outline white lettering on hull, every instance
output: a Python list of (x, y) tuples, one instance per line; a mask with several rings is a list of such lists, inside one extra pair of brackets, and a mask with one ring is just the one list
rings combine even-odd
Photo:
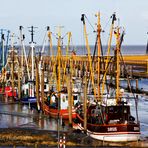
[(139, 127), (134, 127), (134, 131), (139, 131)]
[(117, 131), (117, 127), (109, 127), (107, 128), (108, 132), (113, 132)]

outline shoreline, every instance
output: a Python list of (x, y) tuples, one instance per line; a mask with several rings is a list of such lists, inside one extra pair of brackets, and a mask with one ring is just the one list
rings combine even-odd
[[(39, 130), (34, 129), (30, 128), (0, 128), (0, 146), (11, 146), (15, 147), (19, 146), (32, 147), (57, 147), (58, 142), (57, 135), (58, 134), (57, 131)], [(134, 142), (133, 142), (127, 143), (129, 142), (123, 143), (112, 143), (104, 142), (92, 139), (92, 138), (79, 131), (75, 131), (71, 130), (68, 132), (66, 132), (60, 131), (60, 137), (62, 137), (64, 133), (66, 136), (65, 140), (66, 146), (67, 147), (127, 147), (125, 148), (132, 147), (138, 148), (143, 147), (148, 147), (148, 140), (148, 136), (145, 140)]]

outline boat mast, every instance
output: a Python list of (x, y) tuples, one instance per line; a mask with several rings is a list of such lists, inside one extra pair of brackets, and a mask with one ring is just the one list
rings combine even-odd
[(35, 63), (34, 58), (34, 43), (35, 45), (34, 38), (34, 28), (38, 28), (36, 27), (31, 26), (30, 28), (32, 29), (28, 31), (32, 32), (31, 33), (31, 40), (30, 45), (32, 53), (31, 58), (32, 73), (31, 78), (31, 82), (30, 80), (31, 83), (29, 85), (30, 92), (29, 96), (32, 97), (36, 96), (35, 95), (34, 81), (35, 77), (34, 72), (34, 61)]
[(100, 60), (101, 56), (100, 58), (101, 52), (101, 39), (100, 35), (101, 31), (100, 16), (100, 11), (97, 15), (98, 19), (98, 24), (97, 29), (98, 35), (97, 33), (97, 38), (98, 52), (98, 79), (97, 77), (98, 83), (98, 99), (102, 98), (101, 97), (100, 94), (100, 62), (101, 58)]
[(24, 54), (22, 44), (23, 39), (24, 41), (24, 36), (22, 34), (22, 28), (24, 27), (20, 26), (19, 28), (20, 32), (20, 37), (21, 51), (21, 63), (22, 75), (24, 70), (23, 71), (24, 66), (23, 68), (24, 60)]
[(45, 46), (48, 35), (50, 27), (48, 26), (47, 25), (47, 30), (44, 36), (42, 49), (41, 52), (41, 54), (44, 53), (45, 49)]
[(12, 33), (11, 42), (11, 46), (12, 58), (11, 71), (11, 80), (12, 92), (12, 96), (14, 96), (14, 33)]
[(32, 32), (31, 33), (31, 39), (30, 46), (31, 44), (32, 57), (31, 56), (32, 62), (32, 73), (31, 80), (34, 81), (34, 43), (35, 45), (34, 38), (34, 28), (38, 28), (37, 27), (31, 26), (32, 27), (28, 27), (32, 29), (28, 31)]
[(43, 57), (44, 59), (43, 55), (45, 48), (46, 39), (49, 31), (49, 26), (47, 26), (47, 31), (45, 32), (45, 36), (44, 37), (42, 49), (39, 51), (39, 65), (38, 63), (39, 67), (39, 75), (41, 75), (42, 71), (41, 73), (42, 70), (41, 69), (43, 68), (44, 62)]
[(1, 71), (3, 66), (4, 67), (6, 63), (6, 58), (7, 48), (5, 47), (7, 47), (9, 34), (10, 33), (8, 30), (8, 35), (6, 36), (8, 36), (6, 42), (6, 46), (5, 44), (5, 39), (4, 35), (5, 37), (4, 31), (7, 31), (6, 29), (1, 29), (1, 38), (0, 47), (0, 51), (2, 54), (2, 58), (1, 56), (2, 60), (1, 63), (2, 61), (0, 68)]
[(72, 35), (72, 33), (70, 32), (66, 33), (68, 34), (68, 42), (66, 50), (66, 57), (68, 57), (69, 53), (70, 40)]
[(84, 30), (84, 34), (85, 38), (86, 46), (88, 53), (89, 66), (91, 78), (92, 84), (94, 91), (94, 95), (96, 98), (96, 91), (94, 81), (94, 74), (92, 64), (91, 54), (90, 50), (90, 46), (89, 46), (87, 34), (85, 20), (85, 14), (82, 14), (81, 19), (81, 20), (83, 23)]
[[(64, 83), (66, 79), (66, 69), (69, 56), (69, 53), (70, 41), (72, 35), (71, 32), (69, 32), (67, 33), (68, 37), (68, 43), (66, 49), (66, 58), (64, 64), (63, 68), (64, 66), (63, 71), (64, 71), (63, 74), (63, 85), (64, 87)], [(70, 67), (71, 73), (71, 78), (73, 76), (73, 72), (72, 67)], [(72, 58), (71, 56), (69, 63), (70, 61), (70, 66), (72, 66), (71, 62), (72, 64)]]
[(7, 38), (5, 48), (5, 64), (6, 62), (7, 54), (8, 50), (8, 46), (9, 40), (10, 31), (8, 29), (7, 34)]
[[(53, 70), (54, 68), (55, 70), (55, 65), (56, 61), (54, 61), (53, 45), (52, 44), (52, 35), (51, 37), (52, 33), (50, 30), (50, 27), (48, 33), (49, 48), (48, 52), (48, 56), (50, 56), (51, 62), (49, 66), (50, 67), (51, 67), (53, 71), (52, 72), (51, 76), (50, 74), (49, 74), (48, 77), (49, 82), (48, 86), (49, 84), (49, 89), (50, 91), (50, 86), (53, 85), (54, 82), (51, 81), (55, 79), (54, 70)], [(50, 68), (49, 67), (49, 72), (50, 73)]]
[(61, 71), (60, 73), (61, 65), (61, 38), (62, 40), (61, 35), (61, 30), (62, 26), (59, 26), (58, 29), (58, 44), (57, 42), (58, 46), (57, 49), (58, 47), (57, 56), (57, 60), (58, 68), (57, 66), (58, 70), (58, 76), (57, 85), (58, 83), (57, 88), (58, 92), (60, 92), (61, 88)]
[(84, 117), (84, 131), (87, 131), (87, 77), (85, 74), (84, 79), (84, 102), (82, 103), (84, 103), (83, 107)]
[(48, 34), (49, 44), (49, 48), (48, 55), (50, 55), (53, 62), (53, 57), (54, 55), (53, 50), (52, 39), (51, 33), (52, 35), (52, 33), (49, 29)]
[(30, 76), (28, 63), (27, 60), (25, 47), (24, 42), (25, 37), (22, 32), (23, 26), (21, 26), (19, 27), (20, 33), (20, 43), (22, 47), (21, 46), (22, 50), (22, 56), (21, 65), (22, 69), (21, 67), (22, 72), (21, 70), (22, 74), (23, 77), (24, 69), (23, 71), (24, 66), (23, 68), (24, 58), (25, 60), (26, 65), (27, 69), (27, 73), (29, 81), (30, 80)]
[(1, 38), (2, 50), (2, 67), (6, 66), (5, 65), (5, 60), (4, 47), (4, 41), (5, 41), (3, 32), (1, 30)]
[(120, 58), (119, 60), (120, 46), (120, 38), (119, 27), (117, 27), (115, 34), (116, 32), (116, 50), (115, 48), (116, 56), (116, 104), (118, 104), (119, 100), (119, 83), (120, 79), (119, 81), (120, 73), (120, 62), (119, 64), (120, 60), (119, 62)]
[(111, 46), (112, 37), (114, 26), (114, 22), (116, 21), (116, 17), (115, 12), (112, 16), (112, 22), (110, 30), (110, 36), (108, 44), (107, 55), (107, 57), (105, 65), (105, 72), (103, 76), (103, 80), (102, 89), (102, 93), (103, 95), (104, 91), (106, 76), (108, 67), (110, 52)]
[(57, 84), (58, 98), (58, 122), (57, 126), (58, 136), (58, 148), (59, 146), (60, 138), (59, 140), (60, 132), (60, 127), (59, 129), (60, 123), (60, 113), (61, 103), (60, 98), (61, 84), (61, 70), (60, 72), (61, 66), (61, 41), (62, 37), (61, 36), (61, 30), (62, 26), (58, 26), (58, 34), (57, 32), (58, 37), (57, 50), (57, 72), (58, 70), (57, 75), (58, 78), (57, 79)]
[[(1, 71), (3, 66), (4, 67), (6, 63), (6, 59), (8, 48), (8, 43), (10, 31), (5, 29), (1, 29), (1, 40), (0, 45), (1, 43), (0, 47), (0, 51), (2, 54), (2, 62), (0, 68)], [(5, 36), (4, 31), (8, 31), (7, 32), (6, 45), (5, 42)]]

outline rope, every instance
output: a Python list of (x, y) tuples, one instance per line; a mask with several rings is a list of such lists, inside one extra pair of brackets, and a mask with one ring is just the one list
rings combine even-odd
[(91, 27), (92, 27), (94, 33), (95, 32), (96, 32), (94, 27), (93, 26), (90, 22), (86, 15), (84, 15), (88, 22)]
[(82, 53), (84, 56), (86, 48), (85, 43), (84, 35), (84, 31), (83, 24), (81, 30), (82, 36), (82, 40), (83, 44), (82, 49)]
[(112, 16), (111, 16), (107, 22), (104, 28), (103, 30), (102, 28), (102, 32), (106, 32), (105, 31), (111, 20)]

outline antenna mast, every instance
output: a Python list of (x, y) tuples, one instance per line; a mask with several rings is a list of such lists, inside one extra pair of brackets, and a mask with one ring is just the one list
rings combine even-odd
[(36, 27), (32, 26), (27, 28), (31, 28), (32, 29), (28, 31), (31, 32), (31, 42), (30, 42), (32, 53), (32, 59), (31, 57), (32, 61), (32, 75), (31, 79), (33, 82), (34, 78), (34, 43), (35, 45), (34, 38), (34, 28), (38, 28)]

